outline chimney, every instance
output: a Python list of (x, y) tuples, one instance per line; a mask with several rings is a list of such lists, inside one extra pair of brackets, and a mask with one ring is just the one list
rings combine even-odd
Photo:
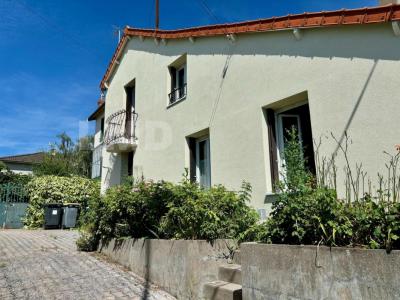
[(379, 4), (383, 6), (383, 5), (396, 4), (400, 4), (400, 0), (379, 0)]
[(100, 106), (105, 103), (104, 99), (100, 98), (97, 102), (98, 106)]

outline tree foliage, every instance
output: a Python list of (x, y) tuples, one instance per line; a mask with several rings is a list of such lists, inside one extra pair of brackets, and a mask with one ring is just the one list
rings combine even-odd
[(90, 202), (87, 212), (84, 217), (83, 224), (84, 233), (78, 242), (78, 246), (82, 249), (95, 249), (100, 240), (107, 241), (113, 238), (133, 237), (138, 238), (146, 237), (151, 238), (184, 239), (201, 239), (212, 240), (220, 238), (236, 238), (243, 232), (258, 221), (258, 214), (246, 204), (250, 197), (251, 189), (250, 184), (243, 184), (243, 191), (237, 192), (229, 191), (222, 186), (215, 186), (209, 189), (202, 189), (198, 184), (190, 182), (186, 177), (180, 183), (176, 184), (163, 181), (156, 182), (142, 180), (136, 181), (133, 185), (127, 184), (110, 188), (98, 202)]
[(31, 228), (43, 227), (44, 217), (44, 212), (43, 205), (50, 203), (80, 203), (82, 210), (85, 210), (89, 202), (93, 203), (99, 200), (100, 187), (98, 182), (93, 180), (76, 176), (64, 177), (50, 175), (46, 176), (35, 177), (28, 183), (27, 188), (30, 198), (30, 202), (27, 211), (27, 216), (25, 222), (26, 225)]
[(93, 143), (93, 136), (87, 136), (80, 139), (76, 145), (66, 133), (61, 133), (63, 134), (57, 135), (58, 141), (52, 144), (49, 151), (44, 156), (43, 162), (34, 167), (34, 174), (38, 176), (48, 175), (63, 176), (69, 176), (76, 175), (90, 178), (91, 174), (91, 166)]
[(12, 184), (25, 186), (31, 179), (33, 177), (30, 175), (19, 174), (17, 173), (11, 172), (5, 163), (0, 161), (0, 185), (3, 184), (11, 183)]

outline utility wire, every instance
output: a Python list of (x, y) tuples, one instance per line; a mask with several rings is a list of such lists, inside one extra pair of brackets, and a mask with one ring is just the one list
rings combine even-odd
[[(228, 54), (222, 71), (220, 84), (218, 90), (216, 98), (213, 105), (210, 117), (209, 124), (209, 128), (213, 122), (222, 96), (223, 88), (225, 80), (230, 64), (232, 56), (232, 45), (228, 45)], [(216, 21), (217, 24), (221, 24), (222, 22), (212, 11), (208, 4), (207, 4), (206, 0), (196, 0), (196, 1), (209, 16)], [(228, 33), (225, 28), (224, 30), (227, 35)]]
[[(209, 127), (210, 127), (214, 120), (215, 116), (219, 103), (221, 99), (222, 93), (226, 75), (229, 68), (232, 56), (232, 51), (227, 50), (230, 52), (227, 57), (225, 63), (221, 76), (221, 79), (217, 95), (213, 105), (209, 122)], [(227, 46), (230, 48), (232, 47)]]
[(203, 9), (206, 13), (207, 14), (217, 22), (215, 23), (222, 23), (220, 19), (214, 14), (209, 6), (205, 0), (196, 0), (196, 1)]
[(103, 58), (98, 55), (99, 54), (95, 52), (91, 49), (90, 49), (80, 41), (79, 40), (78, 38), (67, 32), (60, 26), (53, 21), (47, 17), (39, 13), (33, 8), (27, 4), (20, 0), (13, 0), (15, 1), (22, 7), (28, 11), (30, 13), (38, 18), (48, 27), (52, 30), (62, 35), (77, 47), (82, 50), (83, 50), (89, 54), (95, 56), (97, 60), (98, 59), (104, 60), (103, 59)]

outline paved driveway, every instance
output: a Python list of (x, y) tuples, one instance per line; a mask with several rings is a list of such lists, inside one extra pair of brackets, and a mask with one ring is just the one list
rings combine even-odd
[(144, 288), (143, 280), (119, 266), (94, 255), (76, 251), (75, 241), (78, 236), (77, 231), (43, 230), (32, 231), (24, 230), (0, 230), (0, 300), (13, 299), (74, 299), (147, 299), (151, 300), (160, 299), (175, 299), (166, 293), (152, 286), (148, 289)]

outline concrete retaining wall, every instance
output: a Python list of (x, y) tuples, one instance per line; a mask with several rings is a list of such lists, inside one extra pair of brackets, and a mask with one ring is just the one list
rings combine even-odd
[(129, 268), (147, 281), (154, 283), (179, 299), (202, 299), (203, 287), (204, 283), (217, 279), (218, 271), (218, 267), (221, 263), (226, 262), (229, 254), (229, 248), (234, 246), (233, 241), (217, 240), (212, 245), (206, 241), (160, 240), (128, 239), (121, 242), (112, 241), (107, 245), (103, 245), (101, 252), (105, 254), (113, 260)]
[(320, 247), (317, 252), (317, 247), (307, 246), (268, 245), (264, 244), (246, 243), (241, 245), (243, 300), (262, 299), (400, 299), (400, 251), (394, 251), (388, 255), (384, 250), (369, 250)]

